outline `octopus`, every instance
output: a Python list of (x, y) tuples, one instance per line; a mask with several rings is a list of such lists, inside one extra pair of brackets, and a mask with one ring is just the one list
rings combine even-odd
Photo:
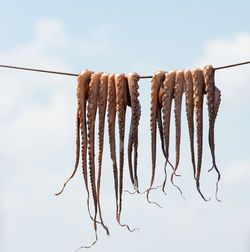
[[(137, 167), (138, 145), (138, 127), (141, 114), (141, 108), (140, 103), (138, 98), (139, 94), (138, 91), (139, 85), (138, 87), (139, 75), (134, 72), (129, 74), (127, 78), (128, 82), (129, 94), (130, 102), (132, 111), (131, 115), (131, 119), (129, 135), (128, 146), (128, 161), (130, 176), (131, 181), (134, 187), (135, 191), (139, 192), (138, 189), (138, 184)], [(134, 148), (134, 166), (133, 168), (132, 161), (132, 148)], [(129, 102), (126, 103), (129, 104)]]
[(80, 152), (80, 130), (81, 132), (81, 148), (82, 166), (82, 170), (86, 188), (88, 196), (87, 197), (87, 204), (89, 213), (91, 218), (93, 219), (90, 213), (89, 204), (89, 195), (87, 171), (87, 144), (86, 121), (86, 104), (88, 96), (88, 90), (89, 86), (90, 78), (93, 73), (92, 71), (86, 70), (82, 72), (81, 72), (78, 77), (77, 98), (78, 107), (77, 105), (76, 125), (76, 159), (73, 173), (72, 174), (67, 180), (64, 184), (62, 190), (58, 193), (54, 194), (57, 196), (61, 194), (69, 181), (73, 178), (77, 170), (79, 162)]
[[(96, 219), (97, 219), (98, 208), (97, 191), (96, 187), (95, 170), (95, 150), (94, 146), (95, 138), (94, 140), (95, 132), (95, 119), (97, 110), (98, 102), (99, 87), (100, 83), (100, 78), (102, 74), (102, 72), (96, 72), (98, 73), (93, 73), (91, 76), (91, 80), (89, 84), (89, 92), (87, 112), (87, 131), (88, 129), (87, 137), (88, 145), (89, 167), (90, 181), (91, 185), (92, 193), (94, 208), (94, 227), (96, 235), (96, 242), (97, 240), (97, 223)], [(106, 226), (104, 225), (102, 220), (101, 219), (101, 223), (108, 234), (109, 233)]]
[(209, 123), (209, 144), (212, 158), (212, 162), (213, 164), (211, 169), (209, 170), (215, 169), (218, 175), (218, 177), (216, 185), (216, 198), (219, 202), (220, 201), (217, 196), (218, 188), (218, 183), (220, 179), (220, 173), (217, 167), (215, 158), (215, 154), (214, 133), (214, 129), (215, 121), (217, 114), (220, 102), (220, 92), (218, 88), (215, 88), (214, 79), (214, 70), (212, 66), (208, 65), (209, 66), (205, 66), (203, 71), (204, 75), (205, 84), (205, 88), (207, 100), (208, 109)]
[[(165, 149), (169, 147), (167, 146), (165, 146), (164, 134), (162, 118), (161, 112), (163, 107), (164, 86), (164, 83), (162, 83), (159, 93), (159, 98), (157, 110), (157, 122), (159, 130), (160, 137), (162, 150), (164, 156), (166, 160), (165, 162), (164, 169), (165, 178), (163, 183), (162, 186), (162, 190), (166, 195), (165, 188), (167, 177), (167, 173), (166, 169), (167, 163), (171, 166), (174, 171), (174, 167), (172, 164), (168, 159), (168, 148), (167, 150)], [(181, 176), (179, 175), (175, 174), (177, 176)], [(169, 145), (169, 144), (170, 143), (166, 144)], [(170, 109), (171, 111), (171, 106)]]
[(118, 215), (119, 217), (119, 208), (118, 187), (118, 173), (116, 155), (116, 149), (115, 134), (115, 130), (116, 110), (116, 100), (115, 79), (115, 74), (109, 74), (108, 79), (108, 134), (109, 136), (110, 154), (113, 166), (113, 170), (114, 184), (115, 189), (116, 209), (116, 217), (117, 221), (119, 220)]
[(175, 146), (176, 150), (176, 159), (175, 166), (173, 172), (171, 176), (171, 180), (172, 184), (176, 186), (179, 190), (181, 193), (182, 195), (182, 192), (179, 187), (178, 187), (174, 184), (173, 179), (173, 177), (178, 167), (180, 158), (180, 146), (181, 126), (181, 113), (182, 97), (184, 89), (184, 72), (181, 70), (176, 73), (174, 89), (174, 103), (175, 101), (174, 108), (175, 119), (176, 135), (176, 142)]
[(127, 92), (128, 90), (128, 86), (127, 88), (128, 82), (126, 77), (123, 73), (121, 74), (116, 74), (114, 77), (115, 86), (116, 100), (116, 110), (118, 115), (119, 137), (119, 180), (118, 178), (119, 184), (119, 190), (118, 199), (119, 199), (118, 203), (117, 220), (120, 226), (127, 227), (127, 229), (131, 232), (132, 232), (137, 229), (135, 229), (131, 230), (129, 226), (126, 224), (121, 224), (120, 220), (121, 216), (122, 206), (123, 181), (124, 156), (124, 151), (125, 129), (125, 125), (126, 109), (128, 102), (128, 96)]
[(99, 117), (98, 136), (99, 147), (98, 160), (98, 168), (97, 189), (97, 198), (99, 214), (101, 222), (107, 233), (109, 236), (109, 231), (107, 227), (104, 225), (101, 212), (100, 201), (100, 188), (101, 176), (102, 160), (103, 148), (104, 136), (104, 132), (105, 118), (107, 101), (108, 85), (108, 75), (107, 73), (103, 73), (100, 78), (100, 82), (98, 98), (98, 113)]
[(196, 178), (196, 184), (197, 190), (203, 199), (206, 201), (210, 200), (210, 198), (208, 199), (205, 198), (200, 189), (200, 178), (202, 159), (202, 149), (203, 141), (202, 137), (203, 133), (203, 102), (204, 84), (203, 71), (199, 69), (195, 69), (192, 71), (193, 83), (193, 94), (195, 109), (196, 118), (196, 123), (197, 143), (197, 157)]
[[(149, 189), (147, 189), (147, 201), (152, 204), (155, 204), (160, 207), (156, 202), (153, 202), (149, 200), (149, 192), (154, 188), (152, 188), (154, 181), (155, 176), (156, 160), (156, 124), (157, 118), (160, 119), (159, 114), (159, 92), (162, 84), (165, 78), (165, 71), (159, 71), (154, 74), (154, 75), (151, 81), (151, 97), (150, 116), (150, 120), (151, 140), (152, 162), (152, 173), (150, 185)], [(165, 153), (164, 147), (164, 145), (162, 148)]]
[(189, 135), (191, 154), (191, 158), (193, 169), (193, 175), (195, 179), (196, 169), (195, 162), (194, 143), (194, 120), (193, 122), (194, 108), (193, 89), (193, 83), (192, 74), (190, 70), (186, 70), (184, 74), (185, 80), (184, 87), (186, 99), (186, 113), (188, 124), (189, 131)]
[[(77, 97), (77, 104), (76, 129), (76, 158), (74, 171), (67, 181), (65, 182), (61, 191), (54, 195), (60, 195), (64, 190), (67, 184), (74, 176), (77, 170), (79, 162), (80, 152), (80, 132), (81, 134), (81, 148), (82, 168), (83, 176), (86, 188), (87, 194), (87, 205), (89, 214), (91, 218), (94, 222), (94, 227), (96, 239), (90, 246), (83, 246), (80, 248), (89, 248), (93, 246), (98, 240), (97, 233), (97, 228), (96, 224), (98, 223), (102, 224), (108, 235), (109, 233), (107, 227), (103, 223), (101, 218), (101, 223), (96, 220), (97, 214), (97, 200), (95, 182), (95, 173), (93, 160), (93, 156), (91, 151), (94, 151), (93, 143), (90, 138), (90, 133), (87, 134), (87, 124), (88, 126), (88, 130), (93, 131), (93, 126), (93, 124), (91, 127), (90, 110), (94, 105), (90, 102), (93, 102), (93, 85), (95, 90), (94, 96), (96, 96), (96, 90), (98, 90), (96, 86), (99, 86), (98, 78), (100, 77), (101, 73), (97, 74), (89, 70), (85, 70), (79, 74), (78, 78)], [(87, 148), (88, 146), (90, 161), (90, 177), (92, 189), (92, 193), (94, 202), (95, 210), (95, 216), (93, 217), (90, 212), (89, 202), (90, 200), (90, 194), (88, 184), (87, 154)], [(86, 124), (86, 117), (87, 101), (88, 103), (88, 121)], [(95, 133), (93, 132), (92, 135)]]
[[(162, 98), (163, 116), (163, 131), (164, 139), (165, 151), (165, 155), (166, 161), (168, 161), (169, 155), (169, 139), (170, 123), (171, 109), (173, 96), (174, 94), (174, 88), (175, 82), (176, 72), (174, 69), (174, 71), (170, 71), (170, 72), (165, 74), (165, 80), (163, 84), (164, 93)], [(163, 191), (166, 183), (164, 180), (163, 187)], [(166, 167), (166, 162), (165, 165)]]

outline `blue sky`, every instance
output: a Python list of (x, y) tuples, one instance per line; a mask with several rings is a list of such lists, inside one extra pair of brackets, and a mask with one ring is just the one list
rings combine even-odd
[[(0, 64), (18, 65), (78, 73), (86, 68), (96, 71), (105, 71), (113, 73), (136, 71), (140, 74), (151, 74), (159, 69), (169, 70), (202, 67), (208, 63), (217, 66), (250, 60), (250, 1), (211, 1), (207, 2), (193, 1), (71, 1), (44, 1), (39, 3), (32, 1), (1, 1), (0, 30), (1, 35), (0, 52)], [(0, 247), (2, 252), (23, 251), (72, 251), (94, 239), (94, 232), (85, 207), (86, 196), (80, 170), (60, 198), (54, 196), (73, 169), (75, 145), (76, 78), (12, 70), (0, 69)], [(159, 192), (152, 193), (152, 197), (161, 203), (163, 210), (147, 204), (144, 196), (124, 195), (123, 221), (140, 228), (139, 232), (131, 234), (117, 225), (115, 221), (113, 184), (111, 167), (106, 134), (103, 164), (102, 203), (104, 221), (110, 227), (111, 238), (107, 239), (103, 230), (99, 228), (99, 241), (91, 251), (121, 251), (134, 250), (141, 251), (164, 250), (178, 251), (216, 251), (220, 250), (250, 252), (250, 207), (249, 200), (250, 159), (249, 155), (250, 141), (249, 129), (250, 125), (249, 112), (250, 72), (248, 65), (237, 68), (216, 71), (216, 85), (222, 90), (222, 102), (216, 125), (216, 150), (217, 162), (222, 174), (219, 192), (222, 203), (216, 202), (214, 198), (216, 174), (206, 172), (212, 165), (207, 140), (207, 112), (204, 103), (204, 150), (201, 186), (204, 194), (213, 198), (211, 202), (204, 203), (196, 191), (192, 178), (186, 119), (184, 105), (182, 116), (181, 162), (178, 170), (183, 176), (175, 180), (183, 190), (187, 201), (183, 200), (176, 189), (168, 182), (167, 188), (168, 192), (167, 198)], [(140, 80), (140, 98), (142, 109), (139, 139), (139, 176), (142, 189), (146, 189), (149, 185), (151, 175), (149, 114), (150, 80)], [(162, 182), (164, 161), (159, 146), (157, 154), (157, 175), (156, 184)], [(171, 127), (171, 160), (175, 160), (174, 145), (174, 122)], [(125, 187), (130, 188), (128, 173), (125, 173)], [(127, 120), (131, 117), (128, 111)]]

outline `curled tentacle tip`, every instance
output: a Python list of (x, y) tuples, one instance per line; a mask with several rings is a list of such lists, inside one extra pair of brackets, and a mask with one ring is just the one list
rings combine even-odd
[(182, 176), (179, 174), (174, 173), (175, 176), (180, 177)]
[(60, 192), (54, 194), (54, 196), (58, 196), (64, 191), (60, 191)]
[(135, 228), (131, 229), (130, 228), (128, 225), (127, 228), (130, 232), (139, 231), (139, 228)]
[(203, 195), (203, 200), (207, 202), (211, 200), (211, 198), (210, 196), (207, 200)]
[(89, 248), (90, 248), (94, 245), (96, 245), (94, 244), (98, 241), (93, 242), (90, 246), (82, 246), (77, 249), (76, 248), (76, 252), (80, 250), (80, 249)]
[[(154, 202), (149, 200), (149, 191), (147, 192), (147, 195), (146, 198), (147, 198), (148, 203), (157, 205), (159, 208), (162, 208), (157, 202)], [(148, 189), (149, 190), (149, 189)]]
[(165, 195), (166, 197), (167, 195), (167, 194), (163, 188), (162, 191)]
[(133, 195), (134, 193), (135, 195), (136, 191), (130, 192), (132, 191), (126, 190), (124, 190), (124, 193), (128, 193)]
[(137, 231), (138, 233), (140, 229), (138, 228), (134, 228), (132, 231), (132, 232)]
[(148, 203), (153, 204), (154, 204), (160, 208), (164, 208), (157, 203), (158, 202), (151, 201), (148, 199), (147, 198)]

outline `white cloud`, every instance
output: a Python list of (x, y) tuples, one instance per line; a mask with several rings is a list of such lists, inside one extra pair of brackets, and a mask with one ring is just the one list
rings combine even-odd
[(229, 169), (226, 170), (224, 179), (226, 183), (233, 185), (233, 184), (237, 184), (249, 186), (250, 170), (250, 161), (248, 160), (238, 160), (236, 163), (236, 161), (227, 168)]
[[(250, 57), (250, 34), (246, 33), (242, 33), (226, 39), (224, 38), (217, 39), (210, 41), (205, 45), (205, 49), (204, 53), (195, 65), (199, 66), (203, 66), (207, 64), (211, 64), (216, 67), (216, 66), (220, 66), (249, 61)], [(249, 103), (249, 99), (250, 85), (250, 77), (249, 64), (244, 66), (240, 66), (216, 71), (216, 83), (218, 87), (222, 90), (222, 97), (223, 101), (227, 102), (228, 106), (240, 106), (244, 104)]]

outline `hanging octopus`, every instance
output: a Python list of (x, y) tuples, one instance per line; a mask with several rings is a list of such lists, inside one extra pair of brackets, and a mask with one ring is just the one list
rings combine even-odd
[(113, 166), (114, 185), (115, 189), (116, 209), (116, 218), (119, 223), (119, 217), (118, 219), (119, 213), (119, 207), (118, 186), (118, 173), (116, 155), (116, 149), (115, 134), (115, 130), (116, 110), (116, 99), (115, 80), (115, 74), (109, 74), (108, 79), (108, 133), (109, 137), (110, 153)]
[(127, 93), (128, 89), (127, 85), (128, 85), (127, 79), (123, 73), (121, 74), (116, 74), (115, 77), (116, 102), (116, 108), (118, 115), (119, 137), (119, 187), (118, 218), (118, 222), (121, 226), (126, 227), (131, 232), (132, 232), (137, 229), (135, 229), (131, 230), (129, 226), (126, 224), (121, 224), (120, 220), (122, 208), (122, 204), (123, 182), (123, 177), (124, 155), (124, 149), (125, 129), (125, 125), (126, 109), (128, 102), (128, 95)]
[(147, 189), (147, 201), (150, 203), (156, 204), (160, 207), (156, 202), (153, 202), (149, 200), (149, 192), (154, 188), (152, 188), (154, 181), (155, 176), (156, 156), (156, 123), (158, 115), (159, 111), (158, 112), (159, 106), (159, 93), (160, 89), (165, 77), (165, 71), (159, 71), (154, 74), (154, 75), (151, 81), (151, 97), (150, 116), (150, 120), (151, 140), (152, 162), (152, 172), (151, 181), (149, 189)]
[[(175, 70), (173, 71), (169, 71), (171, 72), (165, 74), (165, 80), (163, 84), (164, 90), (163, 99), (162, 97), (163, 117), (163, 132), (164, 138), (165, 152), (165, 156), (166, 160), (165, 165), (166, 167), (166, 162), (168, 161), (169, 157), (169, 139), (170, 123), (171, 109), (173, 96), (174, 94), (174, 88), (176, 75), (176, 71)], [(163, 187), (163, 191), (166, 183), (166, 181), (164, 181)]]
[(184, 74), (185, 78), (184, 88), (186, 97), (186, 114), (188, 123), (189, 133), (190, 144), (191, 154), (191, 159), (193, 167), (193, 175), (195, 179), (196, 169), (195, 162), (194, 143), (194, 124), (193, 120), (194, 110), (194, 106), (193, 87), (193, 82), (191, 70), (186, 70)]
[[(138, 130), (139, 122), (141, 114), (141, 108), (138, 97), (139, 95), (138, 90), (139, 86), (138, 83), (139, 79), (139, 75), (134, 72), (129, 74), (127, 78), (128, 80), (129, 93), (132, 112), (131, 113), (131, 119), (129, 136), (128, 145), (128, 159), (129, 169), (131, 181), (133, 185), (135, 190), (138, 192), (138, 181), (137, 172), (138, 140)], [(134, 166), (133, 168), (132, 161), (132, 148), (134, 148)]]
[(95, 133), (95, 121), (96, 117), (97, 105), (99, 91), (100, 77), (102, 73), (101, 72), (97, 72), (97, 73), (92, 74), (91, 79), (89, 86), (89, 95), (88, 100), (87, 115), (88, 145), (89, 166), (90, 180), (92, 192), (93, 201), (94, 205), (94, 227), (96, 235), (96, 242), (97, 240), (97, 227), (96, 222), (98, 210), (98, 206), (97, 195), (95, 177), (95, 150), (94, 146), (95, 138), (94, 139)]
[(98, 111), (99, 119), (98, 140), (99, 144), (98, 163), (98, 168), (97, 189), (97, 199), (99, 214), (101, 222), (107, 233), (109, 236), (109, 231), (107, 227), (104, 225), (101, 212), (100, 201), (100, 188), (101, 176), (102, 160), (103, 148), (104, 134), (105, 118), (107, 101), (108, 85), (108, 75), (107, 73), (103, 73), (100, 78), (100, 82), (98, 98)]
[(184, 72), (181, 70), (176, 73), (175, 83), (174, 88), (174, 103), (175, 101), (174, 110), (175, 117), (176, 137), (176, 158), (175, 167), (173, 172), (171, 176), (171, 182), (178, 188), (182, 195), (182, 192), (179, 187), (176, 186), (173, 181), (173, 177), (178, 167), (180, 158), (180, 146), (181, 126), (181, 113), (182, 97), (184, 89)]
[[(203, 71), (204, 75), (205, 84), (205, 88), (207, 99), (208, 110), (209, 120), (209, 144), (211, 152), (213, 165), (211, 169), (215, 168), (216, 171), (218, 175), (218, 177), (216, 185), (216, 198), (219, 202), (220, 201), (217, 196), (218, 188), (218, 183), (220, 179), (220, 173), (217, 167), (215, 157), (215, 152), (214, 135), (214, 131), (215, 119), (217, 115), (218, 110), (220, 101), (220, 92), (218, 92), (218, 90), (219, 89), (215, 89), (214, 79), (214, 70), (212, 66), (208, 65), (209, 66), (205, 66)], [(216, 102), (214, 99), (215, 99), (215, 90), (216, 90)], [(216, 103), (216, 109), (215, 106), (215, 101)]]
[(202, 148), (203, 142), (202, 138), (203, 132), (203, 102), (204, 84), (203, 71), (199, 69), (195, 69), (192, 71), (193, 83), (193, 93), (195, 109), (196, 119), (197, 142), (197, 157), (196, 178), (196, 186), (198, 191), (202, 198), (206, 201), (210, 200), (210, 198), (206, 199), (203, 195), (200, 190), (200, 178), (202, 159)]
[[(96, 74), (88, 70), (84, 70), (86, 71), (80, 73), (78, 77), (77, 98), (78, 107), (77, 108), (77, 120), (76, 127), (77, 125), (76, 144), (76, 156), (75, 167), (73, 172), (69, 179), (64, 183), (62, 190), (55, 195), (60, 195), (63, 191), (68, 182), (72, 179), (76, 172), (78, 165), (79, 161), (80, 143), (80, 131), (81, 133), (81, 146), (82, 168), (87, 194), (87, 205), (90, 217), (94, 222), (94, 227), (96, 236), (96, 240), (89, 246), (83, 246), (80, 248), (90, 248), (96, 243), (97, 239), (97, 230), (96, 223), (102, 224), (108, 235), (109, 233), (107, 228), (103, 223), (102, 218), (100, 222), (96, 220), (97, 210), (97, 199), (95, 185), (95, 178), (93, 166), (93, 159), (94, 158), (90, 157), (91, 162), (90, 166), (90, 177), (91, 181), (93, 198), (95, 207), (95, 214), (94, 218), (90, 213), (89, 203), (90, 195), (88, 185), (87, 157), (87, 148), (88, 144), (92, 146), (88, 148), (94, 151), (93, 147), (93, 143), (90, 139), (90, 133), (87, 134), (86, 115), (86, 105), (88, 100), (88, 130), (92, 131), (92, 127), (89, 127), (91, 119), (89, 119), (90, 114), (89, 109), (92, 108), (92, 90), (91, 92), (92, 86), (95, 86), (95, 90), (97, 90), (96, 86), (98, 85), (98, 77), (102, 73)], [(92, 156), (92, 153), (88, 155)], [(93, 131), (92, 135), (95, 133)]]

